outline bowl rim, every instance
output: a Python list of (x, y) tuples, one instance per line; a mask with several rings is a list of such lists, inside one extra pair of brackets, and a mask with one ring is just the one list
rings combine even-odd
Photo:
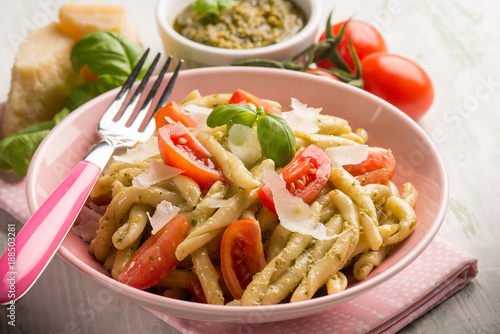
[[(418, 243), (396, 263), (384, 271), (384, 273), (347, 289), (334, 295), (328, 295), (296, 303), (286, 303), (274, 305), (248, 306), (231, 306), (209, 305), (188, 301), (169, 299), (167, 307), (163, 296), (136, 289), (121, 283), (89, 266), (71, 252), (63, 242), (58, 252), (66, 261), (98, 282), (118, 293), (128, 297), (144, 307), (170, 312), (184, 318), (202, 320), (234, 322), (264, 314), (270, 314), (278, 316), (278, 320), (285, 320), (290, 318), (279, 318), (279, 316), (294, 311), (306, 311), (310, 314), (326, 305), (333, 306), (340, 304), (356, 296), (366, 292), (390, 279), (409, 266), (428, 246), (436, 235), (444, 220), (448, 205), (449, 187), (447, 175), (444, 163), (433, 142), (418, 124), (400, 110), (380, 98), (352, 86), (299, 72), (281, 69), (231, 66), (219, 66), (184, 70), (180, 72), (179, 77), (200, 74), (216, 75), (226, 71), (235, 71), (253, 73), (259, 72), (268, 75), (287, 75), (298, 79), (302, 76), (306, 76), (312, 80), (319, 80), (336, 86), (342, 90), (354, 91), (375, 103), (382, 104), (400, 117), (406, 118), (408, 124), (426, 140), (426, 144), (433, 151), (437, 166), (437, 173), (442, 183), (442, 193), (439, 199), (441, 204), (438, 209), (429, 228)], [(26, 191), (29, 211), (33, 214), (37, 207), (36, 188), (34, 182), (37, 159), (47, 144), (50, 135), (43, 140), (33, 158), (34, 164), (30, 164), (26, 185)], [(60, 122), (50, 133), (54, 133), (92, 106), (116, 93), (121, 88), (117, 88), (101, 95), (85, 104), (73, 112)], [(270, 316), (269, 320), (259, 321), (264, 322), (278, 321)], [(168, 80), (170, 73), (167, 74), (164, 80)]]
[[(297, 34), (281, 42), (266, 46), (246, 49), (228, 49), (205, 45), (191, 40), (183, 36), (173, 29), (173, 25), (169, 24), (165, 14), (167, 11), (168, 0), (160, 0), (157, 5), (156, 18), (158, 23), (162, 30), (179, 44), (193, 49), (199, 52), (221, 56), (250, 57), (283, 50), (288, 48), (308, 38), (308, 36), (317, 34), (317, 30), (322, 18), (322, 5), (320, 0), (306, 0), (310, 5), (311, 11), (306, 24)], [(188, 5), (187, 2), (182, 5)]]

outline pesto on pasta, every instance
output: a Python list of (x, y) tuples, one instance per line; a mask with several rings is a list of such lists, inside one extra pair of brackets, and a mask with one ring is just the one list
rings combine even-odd
[[(153, 137), (122, 154), (115, 156), (100, 177), (91, 193), (90, 208), (103, 208), (89, 250), (115, 280), (168, 297), (220, 305), (263, 305), (300, 301), (345, 290), (351, 280), (363, 280), (385, 259), (393, 246), (407, 238), (414, 230), (417, 220), (414, 208), (418, 193), (411, 183), (405, 183), (400, 189), (391, 181), (397, 160), (388, 148), (369, 147), (366, 130), (352, 130), (347, 120), (321, 113), (321, 109), (309, 107), (295, 99), (291, 99), (291, 110), (284, 111), (279, 103), (258, 98), (245, 91), (239, 90), (232, 94), (202, 95), (194, 90), (179, 104), (171, 102), (156, 114), (157, 131)], [(293, 153), (280, 167), (276, 163), (280, 158), (270, 158), (270, 150), (281, 150), (289, 144), (294, 148), (285, 148), (286, 154)], [(217, 112), (218, 121), (210, 121), (206, 123), (212, 112)]]

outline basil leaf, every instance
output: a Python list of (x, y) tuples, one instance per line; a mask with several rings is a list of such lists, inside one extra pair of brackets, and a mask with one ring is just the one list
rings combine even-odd
[(229, 131), (232, 126), (232, 125), (237, 124), (243, 125), (248, 127), (251, 128), (255, 123), (257, 116), (255, 113), (243, 112), (236, 114), (232, 117), (231, 118), (227, 124), (227, 131)]
[(85, 103), (107, 91), (103, 85), (98, 81), (92, 81), (84, 83), (79, 86), (75, 87), (68, 92), (68, 97), (66, 101), (66, 107), (71, 111), (79, 107)]
[(129, 76), (116, 75), (112, 75), (107, 74), (99, 76), (99, 80), (102, 84), (106, 92), (107, 91), (113, 89), (117, 87), (123, 86), (128, 77)]
[(71, 113), (71, 111), (69, 108), (65, 107), (61, 110), (61, 111), (54, 115), (53, 120), (55, 125), (57, 125), (63, 119)]
[(85, 65), (99, 77), (105, 75), (110, 75), (120, 77), (127, 77), (141, 57), (143, 53), (142, 47), (128, 40), (122, 35), (112, 32), (98, 31), (87, 35), (80, 39), (73, 47), (70, 57), (74, 70), (77, 72)]
[(210, 114), (207, 119), (207, 125), (212, 128), (223, 125), (227, 124), (230, 126), (233, 124), (240, 124), (245, 125), (251, 127), (255, 122), (257, 117), (257, 113), (249, 105), (233, 104), (228, 104), (215, 107)]
[(275, 162), (276, 166), (284, 166), (290, 162), (295, 155), (296, 149), (296, 142), (294, 134), (285, 119), (275, 114), (270, 113), (262, 116), (257, 123), (257, 133), (260, 144), (264, 154)]
[(36, 149), (45, 137), (55, 125), (55, 121), (46, 121), (28, 127), (10, 135), (3, 139), (0, 143), (0, 169), (13, 169), (21, 176), (26, 176), (29, 164)]
[(238, 1), (232, 0), (198, 0), (193, 3), (192, 8), (193, 11), (200, 13), (204, 15), (210, 15), (208, 14), (219, 15), (223, 11), (228, 8), (236, 5)]

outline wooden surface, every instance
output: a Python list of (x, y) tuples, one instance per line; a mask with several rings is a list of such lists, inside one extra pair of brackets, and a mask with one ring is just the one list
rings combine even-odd
[[(415, 60), (428, 71), (434, 82), (436, 90), (436, 100), (431, 110), (419, 123), (436, 144), (447, 166), (451, 188), (449, 210), (439, 235), (479, 258), (479, 273), (476, 279), (458, 293), (405, 328), (401, 333), (500, 333), (500, 261), (498, 257), (500, 250), (500, 183), (498, 178), (500, 167), (500, 39), (500, 3), (496, 0), (354, 0), (323, 0), (326, 6), (335, 8), (334, 20), (346, 19), (351, 16), (374, 23), (384, 35), (391, 51)], [(17, 303), (15, 333), (177, 333), (179, 332), (136, 305), (128, 302), (104, 287), (91, 280), (56, 256), (31, 292)], [(42, 25), (56, 19), (57, 7), (61, 0), (3, 0), (0, 15), (0, 101), (5, 100), (9, 89), (10, 71), (19, 42), (28, 27)], [(127, 0), (118, 1), (96, 0), (100, 2), (125, 4), (144, 44), (159, 52), (162, 48), (154, 20), (156, 1), (148, 0), (141, 1)], [(0, 230), (3, 236), (6, 232), (6, 224), (13, 220), (4, 212), (0, 212)], [(0, 310), (0, 333), (12, 330), (6, 324), (5, 310)]]

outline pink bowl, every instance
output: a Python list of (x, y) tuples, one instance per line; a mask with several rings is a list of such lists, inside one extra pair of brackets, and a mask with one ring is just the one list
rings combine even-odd
[[(285, 70), (243, 67), (216, 67), (181, 71), (172, 96), (173, 101), (181, 101), (192, 89), (199, 89), (202, 95), (227, 92), (232, 92), (238, 88), (246, 90), (260, 97), (279, 101), (287, 110), (292, 96), (312, 107), (323, 107), (323, 113), (335, 115), (347, 119), (353, 128), (364, 128), (369, 132), (369, 145), (391, 148), (398, 162), (396, 173), (393, 180), (400, 187), (403, 182), (412, 181), (419, 193), (416, 209), (418, 222), (414, 232), (406, 241), (395, 247), (386, 260), (363, 281), (349, 286), (344, 292), (297, 303), (254, 307), (216, 306), (171, 299), (129, 287), (114, 280), (88, 252), (88, 244), (84, 242), (75, 233), (70, 232), (58, 252), (64, 259), (93, 279), (144, 307), (184, 318), (245, 323), (255, 323), (277, 321), (306, 316), (345, 302), (386, 281), (411, 264), (424, 250), (435, 236), (444, 218), (448, 200), (448, 186), (445, 168), (433, 143), (416, 123), (395, 107), (370, 94), (351, 86), (312, 75)], [(109, 105), (117, 92), (116, 90), (98, 97), (76, 110), (54, 128), (38, 149), (29, 168), (27, 183), (27, 196), (29, 209), (33, 213), (66, 175), (85, 155), (90, 145), (98, 141), (96, 127), (101, 115)]]

